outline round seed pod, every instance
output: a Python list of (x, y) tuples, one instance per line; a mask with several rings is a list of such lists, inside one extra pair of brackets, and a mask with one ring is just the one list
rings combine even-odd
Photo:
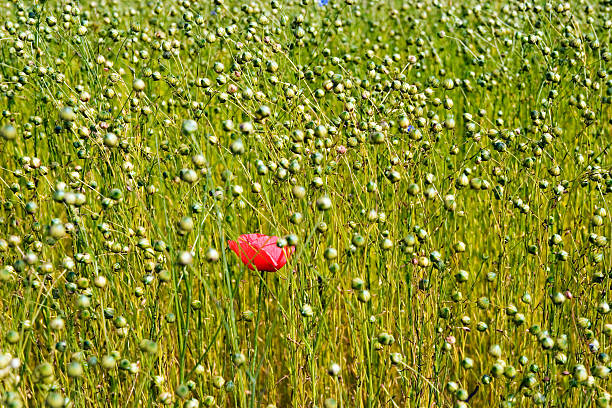
[(328, 368), (327, 371), (329, 375), (333, 377), (337, 377), (340, 375), (341, 369), (340, 365), (336, 363), (331, 363)]
[(184, 136), (188, 136), (192, 135), (196, 133), (198, 129), (198, 126), (196, 121), (192, 119), (185, 119), (187, 120), (183, 120), (182, 124), (181, 131)]
[(391, 363), (394, 365), (398, 365), (402, 364), (403, 360), (403, 357), (401, 353), (391, 353), (390, 356)]
[(363, 303), (366, 303), (370, 301), (371, 297), (371, 295), (369, 291), (364, 289), (358, 292), (358, 300)]
[(142, 79), (138, 78), (137, 78), (133, 80), (132, 87), (134, 91), (139, 92), (143, 91), (144, 90), (146, 85), (144, 81)]
[(222, 376), (214, 376), (212, 380), (212, 383), (215, 388), (220, 389), (224, 387), (225, 381)]
[(303, 304), (300, 310), (300, 314), (304, 317), (312, 317), (314, 314), (312, 307), (308, 304)]
[(45, 404), (50, 408), (60, 408), (64, 406), (65, 404), (65, 398), (58, 392), (53, 391), (48, 393), (47, 396), (45, 400)]
[(71, 107), (65, 107), (60, 110), (60, 111), (59, 115), (61, 120), (65, 121), (66, 122), (71, 122), (75, 120), (76, 119), (76, 115)]
[(327, 196), (323, 196), (319, 198), (318, 198), (316, 202), (317, 209), (321, 211), (325, 211), (329, 210), (332, 206), (332, 202), (330, 198)]
[(213, 263), (218, 261), (220, 256), (218, 251), (214, 248), (208, 248), (205, 254), (205, 258), (207, 262), (212, 263)]
[(15, 127), (9, 124), (5, 125), (0, 128), (0, 136), (6, 140), (12, 140), (16, 139), (17, 135), (17, 131)]
[(236, 366), (240, 367), (245, 364), (247, 360), (246, 359), (245, 355), (241, 353), (236, 353), (232, 355), (232, 361)]
[(181, 251), (178, 256), (177, 259), (177, 263), (182, 266), (192, 265), (193, 261), (193, 256), (191, 252), (189, 251)]
[(77, 378), (82, 376), (84, 371), (82, 365), (78, 362), (74, 362), (69, 363), (67, 367), (66, 372), (68, 376), (73, 378)]

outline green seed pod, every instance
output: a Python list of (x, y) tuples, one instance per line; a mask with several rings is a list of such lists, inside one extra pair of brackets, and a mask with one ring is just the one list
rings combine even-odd
[(212, 380), (212, 383), (215, 388), (220, 389), (225, 385), (225, 381), (223, 377), (219, 376), (214, 376)]
[(114, 318), (113, 323), (115, 327), (115, 328), (119, 329), (122, 328), (127, 327), (127, 320), (125, 317), (121, 316), (118, 316)]
[(451, 382), (447, 382), (445, 387), (446, 391), (453, 394), (457, 392), (459, 390), (459, 386), (456, 382), (450, 381)]
[(476, 327), (479, 332), (484, 332), (488, 330), (488, 325), (484, 322), (478, 322)]
[(326, 196), (325, 196), (318, 198), (316, 202), (317, 209), (321, 211), (325, 211), (329, 210), (332, 206), (332, 202), (330, 198)]
[(593, 215), (591, 219), (591, 225), (595, 227), (597, 227), (602, 226), (604, 222), (602, 217), (599, 215)]
[(330, 376), (334, 377), (338, 377), (340, 373), (341, 369), (340, 365), (336, 363), (331, 363), (328, 368), (327, 371)]
[(473, 177), (469, 182), (470, 188), (474, 190), (481, 190), (483, 186), (483, 180), (477, 177)]
[(119, 139), (115, 133), (114, 133), (108, 132), (110, 133), (106, 133), (103, 137), (103, 141), (104, 145), (110, 148), (111, 147), (117, 147), (119, 143)]
[(144, 90), (146, 85), (144, 81), (142, 79), (138, 78), (137, 78), (133, 80), (132, 86), (134, 91), (139, 92), (143, 91)]
[(20, 338), (20, 336), (18, 332), (17, 331), (9, 330), (5, 335), (5, 340), (10, 344), (15, 344), (19, 342)]
[(131, 374), (137, 374), (139, 371), (138, 364), (129, 362), (129, 360), (125, 359), (123, 359), (120, 363), (119, 367), (121, 370), (129, 372)]
[(241, 353), (236, 353), (232, 355), (232, 362), (238, 367), (240, 367), (247, 363), (245, 362), (247, 361), (245, 355)]
[(190, 392), (189, 388), (184, 384), (181, 384), (177, 386), (175, 390), (175, 394), (180, 398), (183, 399), (187, 398)]
[(76, 115), (71, 107), (65, 107), (60, 110), (60, 111), (59, 115), (61, 120), (67, 122), (72, 122), (76, 119)]
[(418, 265), (423, 268), (426, 268), (430, 265), (430, 261), (428, 257), (422, 256), (418, 258)]
[(312, 307), (308, 304), (303, 304), (300, 310), (301, 315), (308, 318), (313, 316), (314, 314)]
[(453, 212), (457, 209), (457, 204), (455, 200), (455, 196), (449, 194), (444, 197), (444, 206), (446, 210)]
[(81, 309), (85, 309), (89, 308), (91, 304), (91, 300), (88, 296), (84, 295), (82, 295), (78, 297), (76, 303), (77, 307)]
[(184, 216), (178, 223), (178, 228), (186, 233), (187, 233), (192, 231), (194, 227), (194, 222), (192, 218), (188, 216)]
[(292, 189), (292, 193), (293, 197), (297, 199), (301, 199), (305, 197), (306, 193), (306, 189), (304, 187), (296, 185)]
[(461, 189), (465, 187), (469, 184), (469, 180), (467, 175), (464, 173), (462, 173), (457, 179), (455, 185), (457, 189)]
[(182, 124), (181, 131), (184, 136), (188, 136), (192, 135), (196, 133), (198, 129), (198, 125), (196, 121), (192, 119), (185, 119), (187, 120), (183, 120)]
[(49, 236), (57, 240), (63, 238), (66, 234), (66, 230), (61, 222), (56, 222), (58, 223), (54, 223), (49, 226)]
[(529, 328), (529, 331), (532, 335), (537, 336), (541, 333), (541, 329), (540, 326), (536, 325), (534, 325)]
[(609, 407), (612, 396), (606, 391), (600, 391), (600, 396), (599, 394), (596, 400), (596, 403), (599, 408), (605, 408)]
[(468, 357), (466, 357), (462, 359), (461, 364), (462, 368), (467, 370), (473, 368), (474, 364), (474, 360)]
[(55, 343), (55, 348), (58, 352), (62, 353), (66, 351), (67, 347), (67, 343), (63, 341), (62, 341)]
[(464, 389), (458, 389), (455, 393), (456, 398), (460, 401), (467, 401), (469, 397), (469, 393)]
[(388, 251), (392, 249), (393, 249), (393, 240), (392, 242), (389, 238), (384, 238), (380, 244), (380, 248), (381, 247), (383, 251)]
[(15, 127), (11, 125), (5, 125), (0, 128), (0, 136), (6, 140), (14, 140), (17, 136), (17, 131)]
[(366, 242), (364, 238), (364, 237), (357, 233), (355, 233), (352, 238), (351, 243), (357, 247), (362, 247), (364, 246)]
[(184, 266), (191, 265), (193, 262), (193, 256), (191, 252), (187, 251), (181, 251), (178, 256), (177, 258), (177, 262), (180, 266)]
[(561, 292), (556, 292), (551, 297), (554, 304), (559, 305), (560, 305), (565, 302), (566, 298)]
[(35, 374), (42, 378), (51, 377), (54, 375), (53, 367), (48, 363), (45, 362), (40, 364), (35, 368)]
[(386, 346), (393, 344), (395, 341), (394, 337), (392, 335), (385, 332), (383, 332), (378, 335), (378, 342), (383, 345), (387, 345)]
[(5, 354), (0, 353), (0, 370), (3, 370), (7, 368), (11, 362), (12, 361), (12, 357), (9, 353)]
[(456, 251), (454, 252), (461, 253), (465, 252), (466, 248), (466, 244), (460, 241), (456, 243), (455, 242), (454, 248), (452, 248)]
[(451, 314), (450, 311), (451, 310), (447, 307), (441, 307), (438, 312), (438, 316), (443, 319), (449, 319)]
[(604, 365), (598, 365), (596, 366), (595, 366), (592, 372), (593, 372), (594, 377), (601, 379), (603, 379), (607, 378), (610, 374), (610, 368)]
[(489, 350), (489, 354), (493, 357), (497, 359), (499, 359), (501, 356), (502, 352), (501, 348), (498, 344), (494, 344), (490, 346)]
[(504, 373), (505, 365), (498, 363), (497, 362), (493, 364), (491, 368), (491, 374), (494, 378), (498, 378)]
[(241, 315), (243, 320), (247, 322), (252, 322), (255, 315), (253, 311), (249, 310), (245, 310), (247, 311), (243, 311)]
[(523, 379), (521, 382), (521, 387), (525, 388), (530, 389), (534, 388), (537, 384), (537, 379), (532, 373), (528, 373)]
[(53, 391), (48, 394), (45, 400), (46, 405), (50, 408), (60, 408), (64, 406), (65, 404), (65, 398), (58, 392)]
[(243, 142), (242, 139), (237, 139), (232, 142), (230, 146), (230, 151), (235, 155), (241, 155), (245, 153), (245, 147)]
[(337, 258), (338, 254), (337, 250), (334, 248), (329, 247), (327, 248), (326, 248), (323, 255), (326, 260), (332, 260)]
[(532, 299), (531, 295), (527, 292), (524, 292), (521, 298), (521, 301), (526, 304), (530, 304), (532, 303)]
[(583, 383), (587, 381), (588, 375), (588, 374), (585, 367), (581, 364), (576, 364), (578, 365), (574, 366), (573, 375), (574, 380), (575, 380), (579, 383)]
[(358, 292), (358, 300), (363, 303), (366, 303), (370, 301), (371, 297), (371, 295), (369, 291), (364, 289)]
[(365, 285), (365, 282), (360, 277), (356, 277), (352, 279), (351, 284), (351, 288), (354, 290), (360, 290), (364, 289)]
[(511, 304), (505, 308), (505, 312), (507, 316), (514, 316), (516, 315), (518, 311), (515, 305)]
[(606, 301), (602, 301), (598, 304), (597, 308), (597, 312), (604, 315), (608, 314), (610, 311), (610, 306)]
[(335, 399), (330, 397), (331, 398), (326, 398), (324, 402), (324, 408), (337, 408), (338, 406), (338, 405)]
[(239, 129), (243, 134), (247, 135), (253, 133), (254, 129), (253, 124), (250, 122), (244, 122), (239, 124)]
[(58, 317), (56, 317), (49, 322), (49, 327), (54, 331), (60, 331), (64, 329), (65, 325), (65, 323), (63, 319)]
[(463, 283), (467, 282), (469, 278), (469, 274), (467, 271), (463, 270), (459, 270), (455, 275), (455, 278), (458, 283)]
[(517, 375), (517, 371), (513, 366), (509, 365), (507, 365), (504, 369), (504, 376), (509, 379), (514, 379)]
[(391, 363), (394, 365), (398, 365), (402, 364), (403, 360), (403, 357), (401, 353), (391, 353), (390, 356)]
[[(197, 399), (193, 398), (187, 401), (186, 401), (183, 407), (184, 408), (199, 408), (199, 402)], [(213, 399), (213, 404), (214, 402), (214, 397)]]
[(420, 189), (418, 185), (414, 183), (413, 183), (409, 185), (407, 190), (408, 192), (411, 196), (415, 196), (419, 193)]
[(145, 339), (143, 339), (140, 343), (140, 347), (141, 351), (145, 352), (152, 355), (156, 355), (158, 353), (159, 349), (157, 342), (151, 340)]
[(520, 313), (516, 313), (518, 314), (514, 315), (513, 321), (516, 326), (521, 325), (525, 322), (526, 318), (524, 314)]
[(83, 368), (81, 364), (77, 362), (72, 362), (68, 364), (67, 369), (66, 371), (69, 377), (76, 378), (81, 377), (83, 374)]
[(478, 299), (477, 304), (479, 308), (485, 310), (489, 308), (490, 304), (490, 302), (488, 298), (486, 297), (482, 297)]
[(543, 349), (548, 350), (552, 349), (554, 347), (554, 343), (555, 344), (553, 339), (547, 336), (545, 338), (544, 336), (540, 342), (540, 343)]

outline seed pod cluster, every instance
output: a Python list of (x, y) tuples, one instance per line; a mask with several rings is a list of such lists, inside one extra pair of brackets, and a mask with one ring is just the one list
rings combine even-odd
[[(5, 2), (0, 23), (0, 304), (0, 406), (8, 406), (281, 406), (553, 406), (610, 405), (611, 281), (612, 87), (610, 2), (440, 1), (319, 0), (257, 1), (219, 0), (57, 2)], [(286, 264), (260, 253), (270, 272), (249, 269), (248, 254), (229, 250), (229, 242), (253, 232), (277, 237), (273, 248), (286, 256)]]

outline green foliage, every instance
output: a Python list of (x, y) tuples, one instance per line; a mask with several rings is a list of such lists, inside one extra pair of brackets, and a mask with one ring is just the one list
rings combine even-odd
[[(427, 0), (420, 2), (345, 0), (199, 1), (2, 1), (0, 33), (0, 291), (0, 407), (200, 406), (275, 407), (610, 406), (610, 317), (612, 159), (611, 2), (605, 1), (548, 2)], [(296, 247), (285, 266), (276, 272), (250, 271), (227, 246), (245, 232), (279, 236), (277, 245)]]

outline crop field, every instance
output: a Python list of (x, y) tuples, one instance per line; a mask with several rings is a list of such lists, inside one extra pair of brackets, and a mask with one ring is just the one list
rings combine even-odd
[(342, 0), (0, 0), (0, 407), (158, 407), (323, 408), (612, 407), (612, 203), (612, 1)]

